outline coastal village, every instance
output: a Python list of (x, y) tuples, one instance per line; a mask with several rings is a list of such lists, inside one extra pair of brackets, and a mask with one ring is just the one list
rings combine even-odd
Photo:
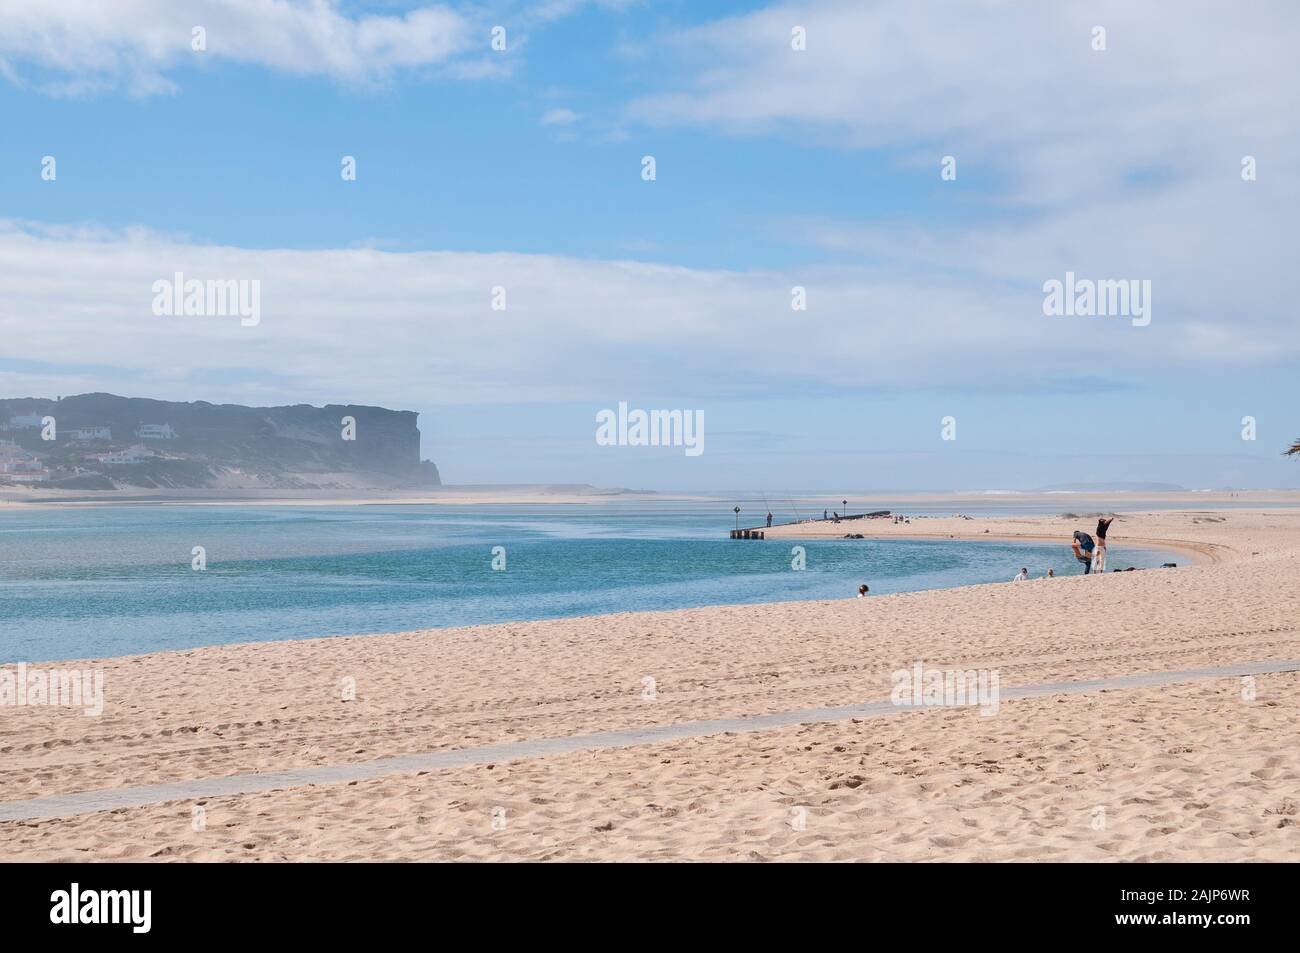
[(109, 425), (91, 424), (60, 430), (53, 415), (17, 414), (0, 421), (0, 483), (44, 485), (111, 478), (116, 468), (135, 467), (153, 460), (178, 459), (163, 448), (167, 442), (178, 439), (180, 435), (169, 423), (143, 421), (128, 434), (116, 434)]

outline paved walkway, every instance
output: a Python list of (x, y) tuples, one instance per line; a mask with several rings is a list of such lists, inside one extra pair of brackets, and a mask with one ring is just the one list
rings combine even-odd
[[(608, 748), (628, 747), (727, 732), (758, 731), (805, 724), (889, 715), (911, 710), (885, 701), (831, 708), (814, 708), (752, 716), (693, 721), (669, 725), (548, 738), (384, 758), (371, 761), (106, 789), (0, 803), (0, 822), (70, 816), (108, 810), (140, 807), (164, 802), (256, 793), (307, 785), (345, 783), (396, 774), (541, 757)], [(1097, 680), (1053, 683), (1002, 689), (999, 703), (1023, 698), (1158, 686), (1199, 680), (1300, 671), (1300, 660), (1254, 662), (1211, 668), (1130, 675)]]

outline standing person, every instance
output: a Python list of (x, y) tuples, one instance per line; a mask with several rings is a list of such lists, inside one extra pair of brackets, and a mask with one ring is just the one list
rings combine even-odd
[(824, 509), (823, 514), (823, 521), (826, 521), (828, 518), (828, 511)]
[(1076, 559), (1084, 563), (1084, 574), (1091, 574), (1094, 545), (1092, 537), (1080, 531), (1074, 531), (1072, 545)]
[(772, 526), (773, 514), (769, 511), (766, 516), (766, 524), (769, 529)]
[(1104, 572), (1107, 549), (1107, 532), (1114, 519), (1114, 516), (1098, 520), (1096, 532), (1097, 540), (1096, 553), (1094, 561), (1095, 572)]

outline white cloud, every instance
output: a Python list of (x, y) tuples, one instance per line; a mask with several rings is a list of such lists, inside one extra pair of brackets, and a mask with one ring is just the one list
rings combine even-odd
[[(501, 253), (258, 250), (193, 244), (140, 231), (122, 234), (0, 223), (0, 346), (0, 393), (50, 395), (105, 388), (158, 397), (256, 402), (361, 401), (408, 408), (438, 404), (583, 400), (608, 402), (639, 394), (682, 399), (963, 386), (993, 390), (1064, 386), (1180, 367), (1207, 369), (1286, 362), (1300, 357), (1300, 325), (1253, 312), (1234, 315), (1232, 334), (1215, 333), (1216, 325), (1166, 320), (1158, 294), (1153, 325), (1138, 329), (1119, 319), (1043, 318), (1039, 290), (1008, 284), (973, 297), (964, 283), (898, 269), (823, 268), (794, 273), (710, 271), (643, 263)], [(238, 317), (156, 317), (151, 313), (152, 283), (180, 271), (188, 278), (261, 280), (261, 325), (242, 328)], [(807, 287), (808, 311), (792, 311), (790, 288), (797, 283)], [(490, 309), (491, 289), (505, 286), (507, 310)]]
[[(1024, 308), (1025, 294), (1072, 269), (1080, 277), (1150, 279), (1154, 286), (1154, 324), (1147, 339), (1094, 335), (1094, 345), (1064, 340), (1025, 372), (1076, 349), (1077, 365), (1142, 374), (1141, 354), (1150, 374), (1177, 367), (1179, 361), (1226, 363), (1296, 356), (1292, 237), (1300, 190), (1290, 172), (1300, 160), (1300, 131), (1292, 100), (1300, 82), (1300, 63), (1290, 50), (1300, 29), (1300, 5), (1264, 0), (1225, 11), (1215, 3), (1009, 3), (998, 0), (879, 0), (871, 3), (832, 1), (777, 6), (680, 32), (666, 43), (685, 70), (677, 82), (630, 105), (631, 116), (653, 125), (703, 125), (735, 136), (792, 136), (882, 156), (896, 168), (900, 186), (915, 189), (919, 172), (934, 184), (904, 222), (799, 221), (790, 227), (814, 244), (888, 269), (896, 277), (930, 275), (988, 309)], [(1039, 331), (991, 320), (984, 331), (1013, 355)], [(1243, 182), (1240, 161), (1248, 154), (1259, 160), (1259, 181)], [(940, 181), (940, 159), (957, 157), (958, 181)], [(791, 30), (805, 27), (807, 50), (791, 50)], [(1106, 28), (1106, 51), (1092, 49), (1092, 28)], [(863, 188), (889, 188), (878, 176)], [(932, 316), (917, 326), (933, 333)]]
[(540, 122), (544, 125), (570, 125), (578, 121), (580, 117), (578, 113), (566, 108), (556, 108), (547, 111), (542, 117)]
[[(0, 5), (0, 54), (6, 76), (53, 94), (81, 93), (126, 84), (138, 96), (175, 89), (167, 73), (178, 66), (222, 60), (253, 64), (290, 74), (327, 76), (346, 82), (376, 82), (399, 70), (443, 64), (468, 46), (472, 37), (466, 19), (448, 7), (428, 5), (399, 15), (349, 17), (334, 0), (81, 0)], [(192, 32), (197, 26), (206, 30), (206, 51), (192, 50)]]
[[(929, 168), (947, 153), (971, 163), (966, 168), (1005, 183), (1005, 196), (1037, 207), (1124, 188), (1134, 171), (1171, 179), (1194, 174), (1210, 160), (1232, 164), (1244, 153), (1285, 144), (1290, 159), (1297, 144), (1292, 102), (1300, 71), (1291, 49), (1300, 27), (1300, 5), (1281, 0), (1244, 4), (1228, 15), (1214, 0), (1179, 2), (1008, 3), (1003, 0), (875, 0), (832, 0), (776, 6), (672, 35), (669, 46), (683, 61), (687, 79), (668, 91), (648, 95), (631, 106), (633, 116), (655, 123), (694, 123), (745, 133), (779, 131), (830, 140), (854, 148), (882, 149)], [(1107, 51), (1093, 51), (1091, 30), (1097, 24), (1107, 28)], [(805, 27), (807, 50), (791, 50), (791, 29)]]
[[(267, 401), (354, 400), (409, 407), (475, 401), (614, 400), (634, 394), (709, 396), (957, 386), (1010, 390), (1085, 382), (1131, 383), (1178, 371), (1198, 377), (1226, 368), (1284, 365), (1300, 358), (1300, 322), (1294, 321), (1292, 238), (1300, 141), (1287, 99), (1299, 85), (1286, 45), (1300, 17), (1290, 6), (1261, 2), (1240, 17), (1211, 17), (1207, 5), (916, 3), (883, 0), (776, 8), (686, 32), (675, 43), (696, 69), (677, 89), (635, 103), (633, 114), (655, 123), (706, 124), (740, 134), (798, 132), (854, 148), (876, 148), (932, 171), (935, 195), (953, 198), (951, 222), (929, 210), (902, 227), (870, 222), (792, 222), (790, 230), (852, 264), (786, 272), (737, 272), (503, 253), (254, 250), (206, 246), (144, 232), (110, 233), (0, 223), (0, 355), (20, 369), (0, 377), (2, 393), (67, 393), (108, 375), (75, 370), (78, 365), (118, 369), (137, 391), (168, 397)], [(149, 311), (151, 283), (178, 270), (200, 278), (259, 278), (263, 285), (263, 322), (257, 329), (224, 319), (155, 318)], [(1084, 277), (1152, 279), (1153, 324), (1137, 329), (1118, 319), (1044, 318), (1040, 285), (1070, 269)], [(400, 34), (381, 31), (363, 43), (347, 19), (349, 39), (299, 37), (276, 61), (327, 66), (336, 76), (401, 65)], [(86, 54), (91, 76), (141, 69), (157, 79), (170, 54), (144, 30), (129, 43)], [(334, 23), (335, 6), (233, 2), (208, 5), (245, 11), (292, 7)], [(113, 8), (128, 18), (172, 6), (136, 0)], [(938, 158), (958, 155), (959, 182), (939, 182)], [(1095, 54), (1088, 44), (1093, 23), (1107, 24), (1109, 50)], [(1240, 181), (1241, 155), (1259, 157), (1260, 181)], [(492, 286), (506, 286), (509, 310), (495, 313), (487, 305)], [(0, 56), (13, 37), (14, 13), (0, 12)], [(88, 36), (109, 33), (103, 14), (74, 24)], [(809, 311), (790, 310), (791, 285), (808, 287)], [(808, 50), (789, 49), (791, 26), (807, 27)]]

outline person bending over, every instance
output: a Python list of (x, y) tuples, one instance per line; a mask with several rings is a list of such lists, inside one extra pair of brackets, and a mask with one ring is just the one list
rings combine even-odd
[(1073, 534), (1072, 548), (1076, 559), (1084, 564), (1084, 574), (1091, 574), (1093, 553), (1095, 545), (1091, 537), (1087, 534), (1076, 530)]

